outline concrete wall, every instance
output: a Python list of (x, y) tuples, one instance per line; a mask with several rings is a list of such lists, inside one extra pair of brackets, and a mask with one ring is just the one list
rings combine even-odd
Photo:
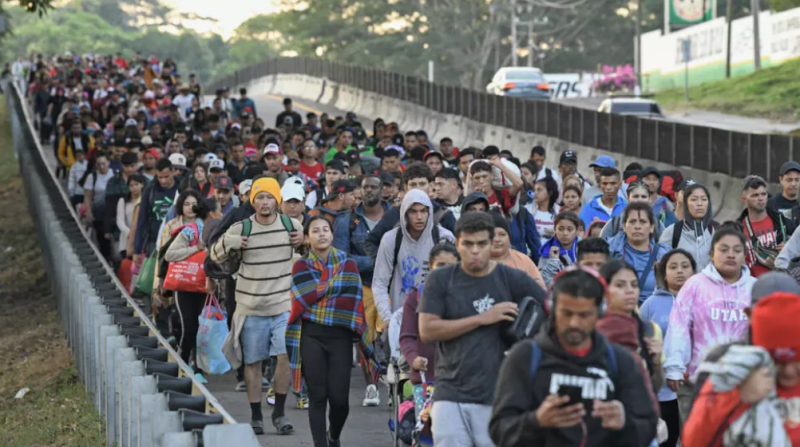
[[(346, 111), (353, 111), (363, 118), (382, 118), (387, 122), (397, 121), (402, 129), (425, 129), (433, 142), (446, 136), (452, 138), (458, 147), (494, 145), (509, 150), (522, 160), (527, 160), (532, 147), (539, 144), (547, 149), (547, 166), (555, 170), (561, 152), (572, 149), (578, 154), (579, 170), (586, 178), (593, 179), (593, 174), (589, 164), (600, 155), (611, 155), (617, 162), (617, 166), (623, 168), (629, 163), (638, 162), (645, 166), (653, 165), (663, 169), (675, 169), (674, 166), (596, 149), (567, 142), (555, 138), (521, 132), (502, 127), (478, 123), (460, 116), (438, 113), (411, 103), (360, 90), (349, 86), (325, 81), (321, 79), (304, 75), (273, 75), (253, 81), (247, 86), (250, 96), (265, 94), (283, 95), (321, 103)], [(735, 218), (741, 211), (741, 180), (727, 175), (713, 173), (679, 166), (685, 177), (691, 178), (708, 187), (712, 196), (716, 220), (720, 222)]]

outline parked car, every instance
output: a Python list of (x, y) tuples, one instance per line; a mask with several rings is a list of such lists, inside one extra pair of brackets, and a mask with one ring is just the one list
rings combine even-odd
[(666, 119), (659, 104), (655, 100), (638, 97), (617, 97), (604, 99), (597, 111), (603, 113), (611, 113), (625, 115), (634, 115), (646, 118)]
[(491, 82), (486, 87), (487, 93), (502, 96), (509, 96), (537, 100), (550, 100), (550, 95), (549, 86), (545, 79), (541, 70), (533, 67), (504, 67), (499, 69), (493, 77)]

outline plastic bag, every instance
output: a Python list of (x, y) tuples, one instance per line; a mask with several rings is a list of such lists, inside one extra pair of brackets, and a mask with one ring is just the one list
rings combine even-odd
[(134, 289), (134, 295), (150, 297), (152, 293), (154, 281), (156, 262), (156, 256), (152, 254), (143, 261)]
[(224, 374), (229, 371), (231, 367), (222, 350), (222, 346), (228, 334), (228, 329), (225, 315), (221, 308), (217, 299), (214, 295), (209, 294), (206, 299), (202, 312), (198, 319), (199, 325), (196, 342), (197, 346), (196, 358), (198, 368), (208, 373), (217, 375)]

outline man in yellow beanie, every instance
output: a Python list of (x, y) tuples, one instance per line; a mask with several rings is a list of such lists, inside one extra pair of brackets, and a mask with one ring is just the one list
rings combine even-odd
[(255, 213), (244, 221), (233, 224), (211, 248), (211, 259), (216, 262), (225, 262), (233, 255), (241, 259), (237, 277), (235, 297), (237, 305), (232, 319), (232, 327), (223, 347), (223, 351), (234, 369), (244, 362), (244, 377), (252, 418), (251, 424), (256, 435), (265, 433), (261, 409), (262, 389), (262, 362), (273, 356), (277, 356), (277, 366), (274, 374), (273, 385), (276, 394), (272, 420), (278, 434), (291, 434), (294, 430), (284, 411), (286, 396), (291, 382), (289, 362), (286, 352), (285, 334), (290, 308), (291, 274), (295, 256), (295, 247), (302, 245), (303, 237), (299, 220), (279, 216), (281, 197), (280, 185), (273, 178), (259, 178), (251, 185), (250, 200)]

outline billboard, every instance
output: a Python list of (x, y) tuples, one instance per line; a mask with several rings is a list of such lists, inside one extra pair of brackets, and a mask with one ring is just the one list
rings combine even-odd
[(717, 0), (665, 0), (665, 16), (667, 19), (667, 29), (684, 27), (701, 23), (712, 20), (716, 17), (716, 6)]

